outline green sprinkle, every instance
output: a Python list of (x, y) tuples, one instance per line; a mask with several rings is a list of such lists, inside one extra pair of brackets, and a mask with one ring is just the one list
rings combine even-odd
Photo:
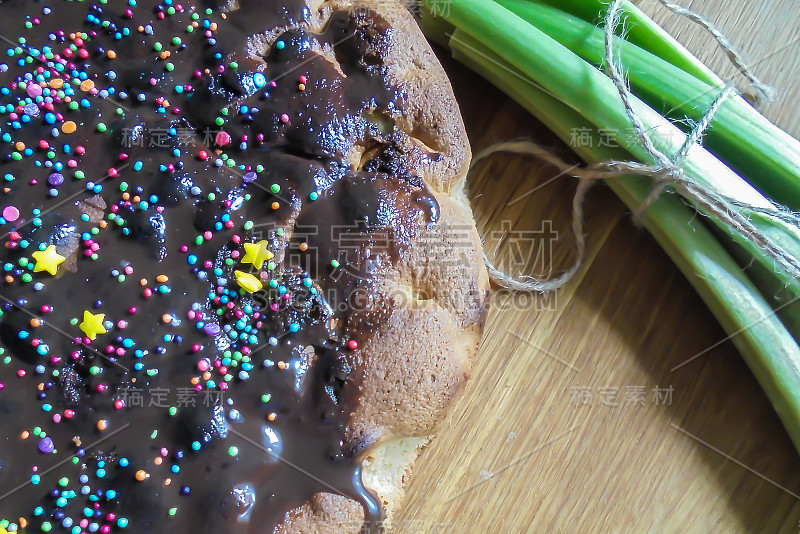
[(239, 452), (238, 448), (235, 446), (231, 446), (228, 450), (228, 454), (233, 457), (237, 456)]

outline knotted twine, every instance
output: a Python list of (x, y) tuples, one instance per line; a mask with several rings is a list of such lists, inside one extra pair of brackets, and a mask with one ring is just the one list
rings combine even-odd
[[(582, 169), (577, 169), (546, 148), (527, 140), (519, 140), (497, 143), (476, 154), (472, 161), (471, 166), (495, 153), (503, 152), (529, 155), (540, 159), (557, 168), (562, 174), (571, 175), (579, 180), (572, 204), (572, 230), (575, 236), (576, 258), (571, 267), (558, 276), (542, 279), (526, 275), (515, 277), (497, 268), (484, 250), (484, 261), (489, 275), (496, 284), (517, 291), (547, 292), (561, 288), (576, 274), (583, 264), (586, 243), (583, 231), (583, 204), (586, 193), (594, 182), (624, 175), (636, 175), (650, 177), (654, 183), (652, 190), (633, 215), (636, 222), (667, 188), (671, 188), (693, 204), (701, 213), (718, 218), (730, 231), (748, 236), (775, 264), (794, 276), (800, 276), (800, 261), (788, 254), (765, 233), (751, 222), (743, 210), (767, 214), (788, 223), (800, 226), (800, 218), (795, 214), (776, 205), (771, 209), (749, 206), (721, 194), (713, 188), (695, 182), (686, 176), (681, 166), (691, 148), (702, 144), (702, 137), (719, 108), (727, 99), (741, 93), (731, 84), (726, 84), (718, 96), (696, 124), (676, 154), (670, 158), (656, 147), (648, 135), (644, 124), (632, 107), (632, 97), (613, 53), (613, 42), (620, 19), (620, 0), (612, 0), (606, 15), (604, 37), (606, 71), (617, 90), (633, 129), (654, 163), (649, 164), (633, 161), (609, 161), (597, 163)], [(760, 82), (722, 33), (703, 17), (687, 9), (663, 0), (658, 0), (668, 9), (686, 17), (708, 30), (733, 63), (748, 79), (762, 101), (774, 98), (774, 91)]]

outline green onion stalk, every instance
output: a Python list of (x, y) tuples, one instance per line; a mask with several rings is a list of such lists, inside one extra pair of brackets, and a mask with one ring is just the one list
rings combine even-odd
[[(632, 128), (613, 82), (597, 68), (603, 57), (602, 35), (598, 49), (592, 23), (574, 18), (575, 14), (593, 20), (601, 11), (596, 0), (571, 0), (558, 3), (569, 7), (572, 14), (529, 0), (458, 0), (443, 17), (423, 16), (422, 28), (431, 39), (450, 47), (455, 58), (480, 74), (527, 109), (568, 144), (576, 128), (599, 136), (599, 129), (617, 133), (618, 148), (597, 142), (572, 146), (578, 156), (588, 163), (632, 160), (653, 165), (653, 158), (638, 140), (621, 134)], [(696, 212), (676, 195), (661, 195), (644, 211), (642, 222), (701, 295), (750, 367), (781, 418), (796, 446), (800, 451), (800, 348), (797, 341), (800, 323), (788, 325), (796, 310), (791, 304), (800, 297), (797, 273), (775, 266), (749, 236), (733, 231), (712, 213), (707, 213), (708, 227), (696, 218)], [(741, 205), (751, 222), (791, 258), (800, 258), (800, 233), (796, 226), (767, 213), (775, 204), (760, 191), (776, 191), (789, 195), (800, 180), (800, 173), (787, 166), (785, 176), (771, 178), (784, 184), (757, 189), (723, 162), (700, 146), (692, 148), (680, 166), (688, 179)], [(712, 73), (632, 5), (624, 3), (628, 20), (636, 22), (624, 36), (661, 52), (662, 57), (621, 38), (615, 43), (625, 71), (632, 76), (630, 62), (643, 63), (658, 60), (669, 77), (676, 73), (706, 87), (713, 87), (712, 100), (722, 85)], [(646, 103), (633, 97), (634, 112), (642, 119), (657, 150), (670, 155), (676, 153), (687, 136)], [(607, 184), (631, 210), (637, 210), (648, 197), (653, 184), (647, 177), (622, 176), (608, 179)], [(781, 146), (768, 148), (756, 143), (750, 150), (779, 150), (789, 142), (780, 134)], [(641, 83), (658, 84), (645, 79), (659, 73), (644, 71)], [(775, 133), (762, 119), (752, 119), (768, 132)], [(739, 262), (753, 263), (753, 270), (743, 271)], [(531, 5), (551, 11), (528, 11)], [(565, 33), (557, 40), (549, 31)], [(568, 31), (571, 23), (582, 33)], [(548, 33), (537, 27), (548, 25)], [(758, 285), (750, 277), (757, 273)], [(662, 93), (670, 91), (661, 84)], [(735, 106), (728, 114), (736, 115)]]

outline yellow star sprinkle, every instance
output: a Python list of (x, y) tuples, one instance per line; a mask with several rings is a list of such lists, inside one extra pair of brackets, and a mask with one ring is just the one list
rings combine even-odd
[(52, 275), (56, 275), (58, 266), (65, 261), (66, 258), (57, 253), (55, 245), (51, 244), (43, 251), (35, 251), (32, 255), (36, 262), (34, 268), (34, 272), (46, 271)]
[(273, 258), (274, 254), (266, 248), (268, 243), (265, 239), (256, 243), (244, 243), (245, 254), (241, 261), (243, 263), (252, 263), (257, 269), (261, 269), (264, 262)]
[(1, 525), (0, 526), (0, 534), (8, 534), (7, 530)]
[(83, 322), (78, 326), (90, 340), (94, 340), (98, 334), (105, 334), (107, 331), (103, 325), (105, 314), (93, 314), (88, 311), (84, 311)]
[(236, 270), (234, 274), (240, 287), (241, 287), (251, 294), (262, 289), (263, 285), (259, 279), (252, 274)]

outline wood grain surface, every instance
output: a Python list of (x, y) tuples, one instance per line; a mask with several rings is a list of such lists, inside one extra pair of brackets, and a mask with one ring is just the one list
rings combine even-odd
[[(800, 533), (800, 458), (751, 373), (701, 300), (650, 236), (634, 226), (624, 206), (605, 188), (595, 187), (587, 203), (589, 256), (579, 275), (563, 290), (546, 298), (495, 292), (485, 338), (473, 377), (444, 430), (418, 461), (405, 507), (390, 531), (406, 533), (708, 533)], [(529, 158), (497, 155), (477, 166), (469, 181), (470, 197), (487, 250), (504, 267), (518, 273), (558, 272), (572, 261), (574, 244), (568, 225), (574, 182)], [(761, 78), (781, 91), (779, 100), (763, 108), (767, 116), (795, 136), (800, 135), (798, 67), (800, 63), (800, 4), (795, 0), (758, 2), (707, 0), (686, 4), (712, 19), (752, 62)], [(574, 159), (567, 147), (494, 88), (438, 51), (450, 75), (475, 151), (499, 141), (528, 135)], [(737, 79), (708, 34), (650, 1), (641, 6), (726, 79)], [(697, 355), (694, 361), (673, 371), (676, 366)]]

